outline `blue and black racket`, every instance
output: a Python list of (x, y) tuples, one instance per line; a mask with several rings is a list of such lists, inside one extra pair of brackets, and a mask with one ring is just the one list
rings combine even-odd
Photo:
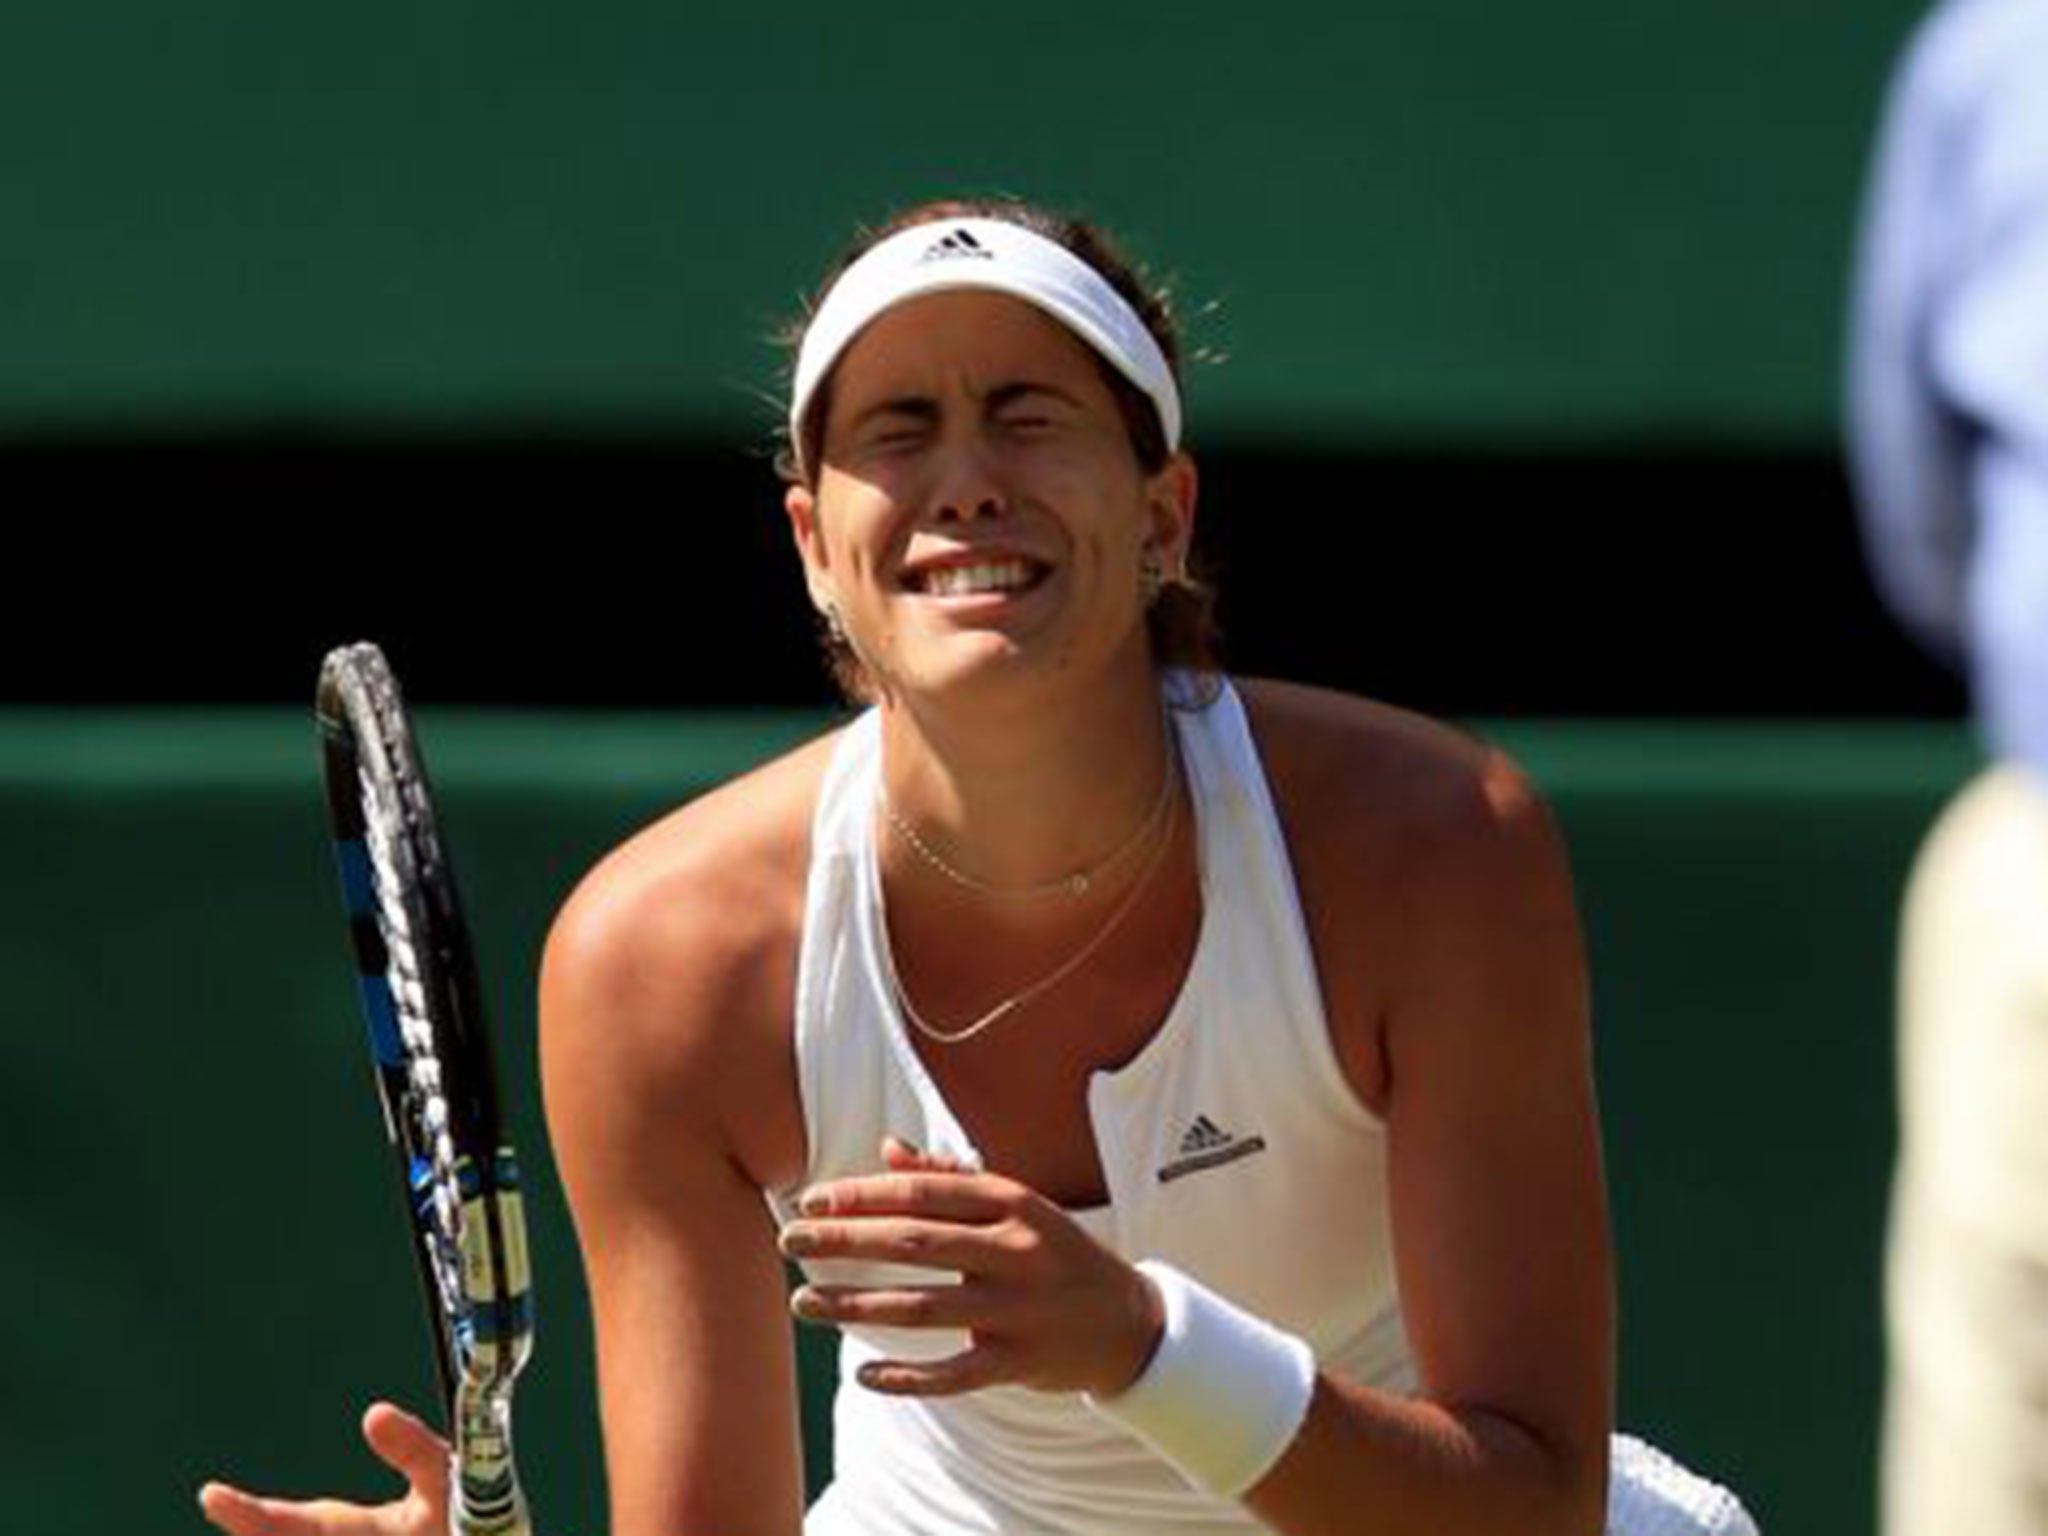
[(451, 1525), (457, 1536), (527, 1536), (529, 1525), (512, 1449), (512, 1392), (531, 1347), (533, 1322), (529, 1261), (516, 1157), (502, 1118), (473, 952), (424, 769), (396, 680), (377, 646), (363, 642), (331, 651), (323, 664), (316, 696), (329, 810), (385, 1125), (401, 1171), (452, 1442)]

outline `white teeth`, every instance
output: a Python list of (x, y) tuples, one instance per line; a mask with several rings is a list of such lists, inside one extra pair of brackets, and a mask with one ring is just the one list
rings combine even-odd
[(1030, 578), (1030, 569), (1023, 560), (1004, 560), (941, 568), (927, 573), (924, 585), (928, 594), (946, 597), (1013, 591), (1025, 585)]

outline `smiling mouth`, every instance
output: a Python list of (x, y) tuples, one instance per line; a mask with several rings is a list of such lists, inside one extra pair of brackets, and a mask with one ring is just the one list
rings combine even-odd
[(1027, 591), (1044, 579), (1049, 567), (1025, 558), (1005, 557), (996, 559), (911, 570), (905, 573), (904, 584), (906, 590), (924, 595), (945, 598), (1003, 595)]

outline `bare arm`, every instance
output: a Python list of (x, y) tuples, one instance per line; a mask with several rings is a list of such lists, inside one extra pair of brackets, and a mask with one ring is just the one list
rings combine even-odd
[(721, 916), (721, 905), (666, 882), (645, 885), (629, 875), (593, 881), (566, 909), (549, 941), (541, 986), (542, 1060), (550, 1131), (574, 1215), (593, 1301), (613, 1536), (796, 1536), (802, 1516), (793, 1362), (782, 1269), (744, 1125), (780, 1090), (761, 1012), (768, 1003), (753, 944)]
[(1397, 1267), (1422, 1390), (1411, 1402), (1321, 1380), (1301, 1435), (1247, 1500), (1267, 1523), (1291, 1536), (1358, 1530), (1367, 1511), (1376, 1534), (1588, 1536), (1600, 1529), (1612, 1392), (1610, 1262), (1590, 1062), (1583, 958), (1564, 859), (1544, 807), (1507, 763), (1489, 761), (1447, 840), (1415, 863), (1381, 1038)]

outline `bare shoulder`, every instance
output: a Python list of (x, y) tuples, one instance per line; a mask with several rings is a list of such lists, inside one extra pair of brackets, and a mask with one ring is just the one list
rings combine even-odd
[(1349, 858), (1405, 877), (1433, 869), (1441, 879), (1473, 866), (1499, 873), (1493, 861), (1510, 858), (1515, 844), (1548, 845), (1554, 828), (1542, 796), (1517, 763), (1498, 748), (1452, 725), (1379, 702), (1320, 688), (1254, 680), (1240, 685), (1265, 768), (1285, 820), (1315, 823), (1317, 843), (1332, 842)]
[(1522, 769), (1503, 751), (1453, 726), (1389, 705), (1325, 690), (1269, 681), (1239, 685), (1281, 819), (1316, 957), (1334, 1042), (1356, 1089), (1371, 1107), (1384, 1109), (1391, 1086), (1391, 1025), (1414, 1014), (1417, 1000), (1439, 995), (1473, 956), (1542, 934), (1541, 943), (1565, 968), (1577, 963), (1575, 917), (1562, 841), (1545, 801)]
[(736, 1158), (766, 1180), (788, 1161), (790, 1122), (775, 1106), (795, 1109), (788, 1036), (796, 950), (802, 922), (811, 814), (833, 739), (830, 735), (702, 795), (636, 834), (597, 864), (568, 898), (550, 930), (541, 968), (542, 1043), (552, 1117), (558, 1101), (592, 1096), (620, 1115), (636, 1103), (746, 1108), (723, 1127), (723, 1139)]

